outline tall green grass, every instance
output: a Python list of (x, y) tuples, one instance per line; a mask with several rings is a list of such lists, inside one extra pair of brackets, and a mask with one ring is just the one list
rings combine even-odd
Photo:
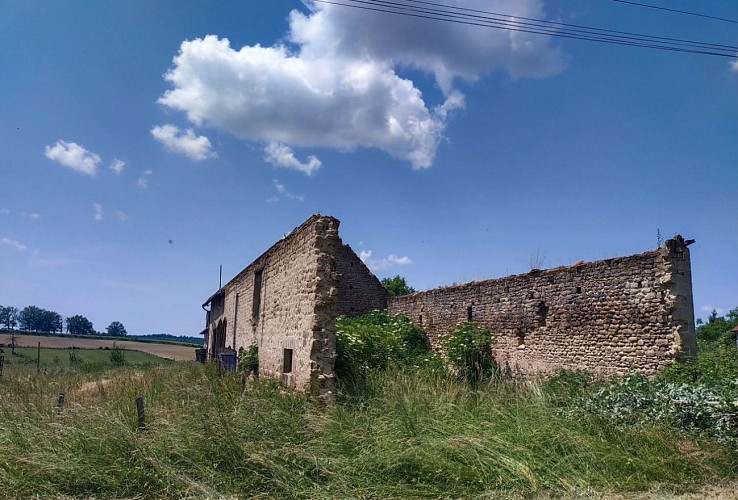
[[(337, 404), (324, 406), (300, 393), (284, 392), (271, 380), (244, 382), (239, 375), (221, 375), (209, 364), (177, 363), (155, 368), (139, 369), (124, 368), (103, 374), (106, 381), (91, 385), (89, 375), (72, 372), (45, 376), (32, 373), (0, 379), (0, 497), (58, 496), (137, 497), (388, 498), (464, 498), (580, 491), (631, 491), (666, 485), (677, 490), (696, 488), (708, 482), (736, 481), (737, 453), (709, 439), (676, 434), (670, 427), (643, 424), (624, 428), (597, 416), (570, 417), (562, 409), (583, 389), (578, 378), (539, 382), (491, 381), (474, 388), (437, 370), (368, 372), (364, 385), (340, 387)], [(145, 399), (146, 429), (138, 430), (134, 400), (139, 393)], [(58, 414), (55, 408), (56, 393), (65, 392), (65, 406)]]

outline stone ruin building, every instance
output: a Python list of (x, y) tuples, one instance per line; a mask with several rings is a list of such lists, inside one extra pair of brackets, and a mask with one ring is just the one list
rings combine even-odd
[(317, 394), (332, 393), (336, 352), (334, 319), (340, 315), (353, 315), (387, 307), (388, 292), (347, 244), (343, 244), (338, 234), (339, 221), (332, 217), (314, 214), (289, 234), (276, 243), (204, 302), (203, 307), (206, 311), (205, 348), (210, 359), (222, 348), (246, 349), (253, 344), (258, 345), (259, 373), (281, 377), (283, 385), (290, 388), (306, 389)]
[(426, 330), (431, 347), (441, 351), (443, 336), (459, 323), (471, 319), (490, 329), (495, 337), (493, 348), (498, 364), (516, 373), (543, 373), (565, 368), (589, 371), (603, 376), (631, 372), (653, 375), (661, 366), (695, 353), (695, 339), (689, 243), (677, 235), (660, 248), (636, 255), (606, 259), (505, 277), (440, 288), (389, 298), (385, 289), (348, 245), (343, 244), (338, 234), (339, 221), (333, 217), (314, 214), (244, 269), (205, 301), (206, 323), (204, 347), (211, 359), (221, 348), (245, 349), (255, 343), (258, 347), (260, 373), (280, 377), (284, 386), (329, 396), (333, 389), (336, 352), (334, 319), (340, 315), (355, 315), (386, 307), (390, 313), (403, 313)]

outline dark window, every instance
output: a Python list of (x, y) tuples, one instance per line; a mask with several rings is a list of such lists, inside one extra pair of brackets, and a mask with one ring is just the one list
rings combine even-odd
[(285, 348), (283, 356), (283, 373), (292, 373), (293, 355), (293, 349), (289, 349)]
[(472, 321), (473, 314), (473, 310), (472, 306), (468, 306), (467, 309), (467, 321)]
[(576, 287), (576, 292), (574, 293), (578, 293), (577, 294), (582, 292), (582, 288), (580, 287)]
[(263, 270), (259, 270), (254, 273), (253, 301), (253, 305), (252, 314), (253, 320), (258, 321), (260, 312), (261, 295), (262, 281)]
[(537, 312), (538, 320), (538, 327), (546, 326), (546, 322), (547, 316), (549, 309), (547, 305), (543, 301), (539, 303)]

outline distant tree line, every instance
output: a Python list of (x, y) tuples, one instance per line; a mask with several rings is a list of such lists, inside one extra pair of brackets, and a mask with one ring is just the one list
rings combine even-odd
[(91, 321), (81, 314), (65, 318), (55, 311), (50, 311), (33, 305), (27, 306), (21, 310), (13, 306), (0, 306), (0, 327), (9, 330), (13, 330), (17, 328), (22, 331), (33, 332), (64, 333), (66, 326), (66, 332), (70, 334), (85, 335), (91, 335), (96, 334), (116, 336), (124, 336), (128, 333), (122, 323), (114, 321), (107, 327), (105, 332), (96, 332)]

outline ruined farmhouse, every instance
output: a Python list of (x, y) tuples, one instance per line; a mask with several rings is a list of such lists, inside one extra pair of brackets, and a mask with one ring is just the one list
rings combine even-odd
[(326, 394), (332, 392), (336, 351), (334, 319), (340, 315), (353, 315), (386, 308), (388, 293), (350, 247), (342, 242), (338, 234), (339, 221), (332, 217), (314, 214), (289, 234), (276, 243), (205, 301), (206, 317), (205, 344), (209, 357), (213, 357), (219, 349), (230, 347), (236, 350), (246, 349), (253, 344), (258, 345), (259, 373), (281, 377), (285, 387), (308, 389), (312, 392)]
[(257, 344), (260, 373), (280, 377), (286, 387), (306, 389), (319, 394), (329, 394), (333, 389), (336, 352), (334, 319), (340, 315), (354, 315), (385, 308), (391, 313), (403, 313), (425, 329), (432, 347), (440, 350), (443, 336), (461, 321), (475, 320), (495, 333), (494, 353), (499, 364), (515, 372), (530, 373), (550, 372), (562, 368), (581, 369), (604, 375), (621, 374), (633, 371), (652, 376), (662, 365), (695, 353), (695, 341), (689, 245), (679, 235), (665, 242), (665, 246), (639, 254), (568, 266), (430, 290), (399, 297), (390, 297), (377, 279), (338, 234), (339, 221), (332, 217), (315, 214), (270, 248), (206, 300), (202, 307), (207, 311), (204, 346), (211, 357), (226, 346), (238, 350)]

